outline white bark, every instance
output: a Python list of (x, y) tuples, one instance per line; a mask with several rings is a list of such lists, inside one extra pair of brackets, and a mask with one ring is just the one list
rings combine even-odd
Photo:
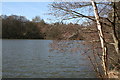
[(94, 11), (95, 19), (96, 19), (98, 32), (101, 44), (103, 54), (102, 52), (102, 63), (104, 71), (104, 73), (107, 77), (107, 48), (105, 44), (104, 36), (103, 35), (102, 26), (100, 22), (100, 18), (98, 12), (97, 5), (96, 7), (96, 2), (95, 2), (92, 0), (91, 0)]

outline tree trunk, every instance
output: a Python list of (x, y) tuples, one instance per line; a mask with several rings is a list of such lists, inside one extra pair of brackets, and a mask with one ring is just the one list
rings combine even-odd
[(113, 2), (113, 12), (112, 19), (113, 19), (112, 23), (113, 21), (112, 26), (112, 35), (114, 42), (114, 46), (117, 54), (119, 55), (119, 39), (117, 38), (116, 29), (115, 31), (116, 23), (116, 13), (115, 6), (115, 2)]
[(108, 66), (107, 62), (108, 58), (107, 60), (107, 49), (106, 45), (103, 34), (101, 22), (100, 24), (100, 18), (98, 13), (98, 9), (96, 5), (96, 2), (92, 1), (94, 0), (91, 0), (94, 11), (95, 19), (96, 19), (98, 32), (101, 44), (103, 54), (102, 52), (102, 64), (104, 72), (104, 75), (107, 76), (108, 75), (107, 70), (108, 72), (107, 64)]
[[(114, 45), (113, 43), (116, 53), (117, 53), (118, 61), (117, 61), (119, 65), (120, 63), (120, 52), (119, 54), (120, 50), (120, 45), (119, 47), (120, 43), (120, 42), (117, 36), (116, 27), (116, 18), (118, 21), (119, 19), (117, 19), (116, 15), (116, 11), (117, 13), (116, 8), (115, 2), (112, 2), (113, 6), (112, 5), (113, 9), (112, 20), (112, 31), (111, 29), (112, 33), (111, 33), (114, 41)], [(119, 16), (118, 15), (118, 17), (119, 17)]]

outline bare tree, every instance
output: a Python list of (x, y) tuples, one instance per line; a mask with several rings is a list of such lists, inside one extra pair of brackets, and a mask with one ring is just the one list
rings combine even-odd
[(102, 55), (102, 63), (105, 74), (106, 75), (108, 75), (107, 70), (108, 72), (107, 64), (108, 66), (107, 62), (108, 58), (107, 60), (107, 54), (108, 56), (107, 52), (107, 48), (103, 34), (101, 22), (100, 24), (100, 18), (98, 13), (98, 9), (96, 5), (96, 2), (92, 1), (94, 0), (91, 0), (94, 10), (95, 17), (96, 19), (98, 32), (101, 43), (102, 51), (103, 52)]
[[(107, 59), (108, 61), (107, 45), (110, 44), (115, 44), (113, 45), (117, 54), (119, 55), (119, 49), (120, 49), (118, 45), (119, 45), (119, 40), (116, 33), (115, 19), (116, 21), (115, 15), (119, 14), (115, 11), (116, 9), (115, 5), (112, 5), (115, 3), (109, 2), (98, 2), (98, 3), (93, 1), (93, 0), (90, 1), (92, 2), (84, 2), (86, 3), (82, 2), (81, 3), (77, 2), (65, 2), (55, 3), (51, 4), (51, 7), (53, 12), (51, 14), (55, 16), (60, 17), (60, 19), (65, 20), (76, 19), (78, 21), (82, 19), (87, 19), (87, 20), (96, 22), (99, 36), (101, 42), (102, 52), (102, 61), (103, 67), (105, 74), (106, 77), (108, 75), (107, 71), (108, 73), (108, 66)], [(104, 36), (103, 30), (102, 26), (105, 26), (110, 28), (111, 30), (111, 32), (114, 43), (107, 42), (105, 37)], [(110, 17), (107, 17), (112, 13), (113, 13), (113, 17), (111, 20)], [(111, 12), (112, 9), (114, 12)], [(94, 10), (94, 11), (91, 10), (95, 9)], [(85, 13), (90, 13), (88, 14)], [(95, 13), (95, 17), (94, 15)]]

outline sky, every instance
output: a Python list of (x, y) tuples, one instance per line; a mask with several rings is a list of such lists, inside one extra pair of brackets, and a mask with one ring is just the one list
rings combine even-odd
[[(52, 16), (47, 14), (48, 13), (50, 12), (50, 8), (47, 6), (53, 2), (48, 1), (50, 2), (46, 2), (42, 1), (44, 2), (2, 2), (2, 13), (0, 14), (4, 15), (8, 15), (6, 16), (12, 15), (25, 16), (27, 19), (32, 20), (32, 18), (34, 18), (36, 16), (40, 16), (42, 20), (43, 18), (44, 20), (44, 21), (48, 23), (52, 23), (60, 21), (61, 20), (56, 20), (56, 18)], [(74, 22), (72, 23), (76, 22), (74, 19), (73, 20), (65, 21), (63, 22), (67, 23)], [(86, 12), (86, 11), (87, 10), (84, 10), (85, 12), (82, 13), (88, 13), (90, 12)], [(82, 20), (79, 22), (82, 23)], [(51, 19), (53, 20), (50, 20)]]
[(49, 15), (46, 14), (50, 12), (49, 8), (50, 9), (48, 6), (51, 2), (3, 2), (2, 5), (2, 14), (4, 15), (8, 15), (8, 16), (13, 14), (14, 15), (25, 16), (27, 19), (32, 20), (32, 18), (36, 17), (34, 16), (39, 16), (47, 22), (49, 22), (51, 21), (47, 19), (53, 17)]

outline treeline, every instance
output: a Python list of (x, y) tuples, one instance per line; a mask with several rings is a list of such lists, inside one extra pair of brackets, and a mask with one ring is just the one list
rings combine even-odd
[(23, 16), (12, 15), (10, 16), (3, 15), (1, 16), (0, 16), (2, 19), (2, 38), (5, 39), (54, 39), (58, 40), (63, 39), (80, 40), (85, 38), (82, 36), (82, 32), (80, 31), (81, 26), (77, 24), (71, 24), (73, 23), (67, 24), (59, 23), (59, 22), (51, 24), (44, 23), (46, 22), (38, 16), (36, 16), (36, 17), (31, 20), (33, 21), (31, 21), (27, 19)]
[(2, 18), (2, 38), (5, 39), (44, 39), (44, 36), (43, 35), (39, 30), (35, 23), (28, 20), (23, 16), (12, 15), (10, 16), (3, 15), (1, 16)]

